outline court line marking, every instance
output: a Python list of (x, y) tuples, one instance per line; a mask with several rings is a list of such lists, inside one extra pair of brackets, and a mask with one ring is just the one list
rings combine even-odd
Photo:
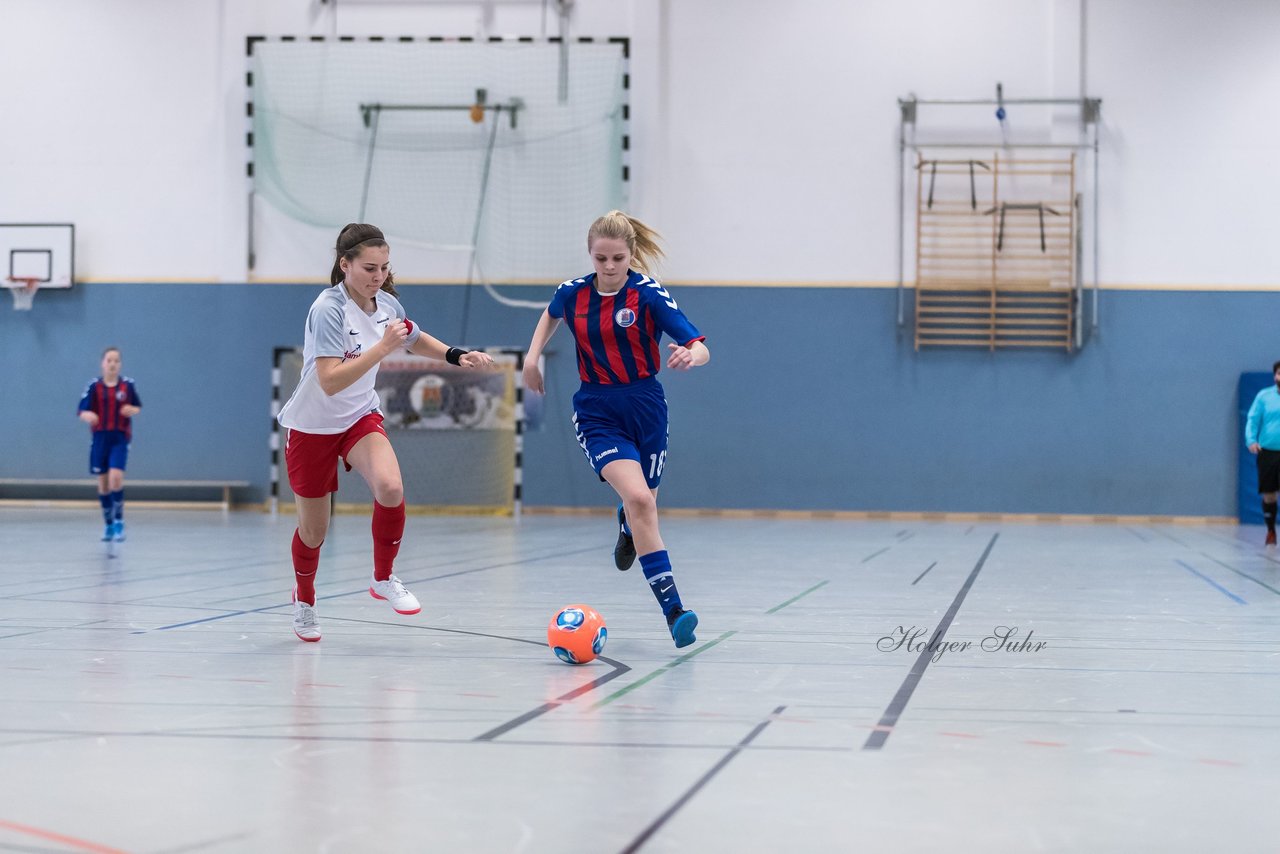
[(999, 536), (998, 531), (991, 539), (931, 637), (921, 652), (877, 724), (863, 746), (862, 750), (879, 750), (885, 743), (932, 660), (935, 643), (942, 640), (991, 552)]
[(1174, 559), (1176, 563), (1203, 580), (1223, 594), (1239, 604), (1244, 605), (1248, 604), (1244, 599), (1238, 596), (1219, 584), (1211, 578), (1192, 567), (1180, 559)]
[[(60, 631), (75, 630), (109, 622), (104, 619), (99, 619), (70, 625), (38, 627), (30, 626), (24, 626), (21, 628), (27, 628), (31, 630), (4, 635), (0, 635), (0, 641), (15, 638), (56, 631)], [(19, 628), (16, 626), (11, 626), (5, 628)]]
[(1275, 594), (1280, 595), (1280, 590), (1226, 563), (1203, 552), (1200, 553), (1210, 560), (1261, 586)]
[(797, 595), (772, 608), (768, 609), (765, 614), (772, 614), (793, 603), (803, 597), (829, 583), (829, 580), (824, 580)]
[(1150, 542), (1149, 538), (1144, 536), (1135, 529), (1127, 526), (1124, 529), (1141, 541), (1145, 543)]
[(615, 668), (612, 672), (568, 692), (544, 704), (471, 739), (474, 742), (490, 742), (498, 737), (567, 703), (580, 696), (596, 689), (630, 671), (630, 667), (619, 662), (599, 656), (600, 660), (610, 664)]
[[(172, 590), (162, 593), (120, 600), (115, 604), (144, 604), (151, 600), (168, 598), (255, 585), (265, 585), (280, 579), (274, 576), (266, 578), (257, 577), (189, 590), (182, 589)], [(491, 549), (471, 549), (447, 553), (433, 552), (432, 559), (424, 562), (423, 570), (429, 568), (429, 564), (434, 561), (442, 566), (487, 557)], [(342, 561), (347, 558), (363, 558), (368, 556), (368, 543), (325, 553), (325, 559), (334, 562)], [(236, 564), (236, 568), (243, 569), (253, 567), (272, 569), (279, 567), (282, 562), (273, 558), (248, 564)], [(367, 568), (357, 574), (356, 570), (332, 570), (334, 574), (350, 574), (353, 581), (368, 572)], [(224, 602), (242, 600), (261, 594), (243, 594), (216, 601)], [(401, 569), (413, 562), (412, 556), (406, 555), (399, 558), (397, 562)]]
[[(681, 656), (614, 693), (595, 703), (590, 708), (594, 709), (599, 708), (612, 702), (622, 696), (662, 675), (696, 655), (714, 646), (736, 634), (736, 630), (731, 630), (693, 650)], [(829, 580), (824, 580), (765, 612), (766, 615), (774, 613), (792, 603), (829, 583)]]
[(913, 587), (919, 580), (920, 580), (933, 568), (937, 565), (938, 561), (934, 561), (911, 583)]
[(662, 675), (697, 655), (713, 647), (737, 633), (736, 631), (729, 631), (724, 633), (719, 637), (700, 646), (694, 650), (681, 656), (612, 694), (593, 704), (590, 708), (595, 709), (606, 705)]
[[(631, 666), (602, 655), (597, 658), (614, 668), (611, 672), (600, 677), (499, 725), (468, 740), (480, 742), (490, 741), (575, 699), (631, 671)], [(338, 621), (382, 625), (426, 631), (436, 631), (497, 639), (543, 647), (544, 643), (523, 638), (489, 634), (467, 630), (443, 628), (409, 623), (397, 623), (349, 618), (338, 618)]]
[(186, 854), (226, 843), (243, 841), (253, 838), (254, 833), (249, 831), (242, 832), (180, 845), (176, 847), (168, 848), (153, 852), (151, 854)]
[[(223, 558), (216, 558), (194, 564), (209, 567), (197, 570), (190, 567), (180, 572), (161, 573), (154, 575), (137, 574), (68, 587), (42, 591), (41, 596), (46, 599), (49, 595), (88, 589), (149, 584), (159, 581), (194, 577), (225, 572), (229, 569), (267, 568), (279, 566), (280, 561), (270, 558), (245, 562), (234, 554)], [(357, 555), (368, 555), (368, 545), (353, 545), (349, 547), (344, 546), (332, 552), (326, 552), (326, 558), (337, 560)], [(168, 596), (181, 595), (186, 591), (176, 590), (170, 593), (119, 600), (115, 604), (140, 604), (147, 599)], [(0, 593), (0, 600), (29, 600), (33, 595), (24, 587), (19, 593)], [(93, 576), (94, 572), (77, 574), (57, 583), (72, 583)], [(459, 561), (483, 556), (483, 549), (470, 554), (463, 554)], [(411, 555), (401, 559), (402, 563), (413, 560)], [(253, 551), (253, 557), (260, 557), (261, 551)], [(0, 589), (9, 586), (20, 586), (16, 582), (12, 585), (0, 585)], [(154, 563), (156, 559), (148, 558), (146, 563)], [(454, 559), (452, 552), (446, 559)], [(233, 582), (237, 585), (245, 582)]]
[(623, 849), (622, 854), (634, 854), (673, 816), (757, 737), (769, 724), (780, 716), (787, 706), (777, 706), (770, 715), (760, 722), (736, 745), (637, 836), (627, 847)]
[[(106, 738), (189, 739), (208, 741), (233, 741), (382, 744), (457, 745), (476, 744), (473, 738), (313, 735), (246, 733), (223, 733), (151, 730), (147, 731), (100, 731), (66, 732), (45, 739), (0, 744), (1, 747), (26, 745), (54, 739), (66, 740)], [(722, 750), (737, 746), (720, 742), (650, 742), (587, 741), (515, 738), (489, 743), (506, 746), (549, 747), (558, 750), (568, 747), (611, 749), (672, 750)], [(854, 747), (838, 745), (748, 745), (751, 751), (791, 753), (852, 753)]]
[[(596, 550), (595, 546), (588, 548), (584, 548), (514, 561), (507, 562), (423, 578), (409, 579), (410, 584), (426, 583), (437, 580), (533, 562), (583, 553)], [(136, 635), (168, 630), (225, 619), (238, 616), (291, 607), (290, 603), (283, 603), (252, 609), (238, 610), (200, 619), (148, 629), (136, 630), (130, 633)], [(317, 597), (317, 602), (363, 594), (367, 594), (368, 588), (363, 586), (360, 590)]]
[(127, 854), (122, 850), (47, 830), (0, 819), (0, 829), (5, 829), (24, 834), (49, 842), (54, 842), (95, 854)]

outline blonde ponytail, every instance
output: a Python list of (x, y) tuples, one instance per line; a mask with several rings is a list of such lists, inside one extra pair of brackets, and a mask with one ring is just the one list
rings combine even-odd
[(632, 256), (631, 268), (647, 275), (653, 275), (658, 261), (665, 255), (659, 243), (660, 235), (647, 224), (619, 210), (613, 210), (594, 221), (589, 230), (588, 237), (588, 251), (597, 238), (619, 239), (626, 243)]

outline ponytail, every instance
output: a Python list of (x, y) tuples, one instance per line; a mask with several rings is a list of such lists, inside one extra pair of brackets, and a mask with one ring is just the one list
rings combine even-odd
[(647, 275), (652, 275), (657, 262), (665, 255), (659, 243), (660, 236), (656, 231), (643, 222), (619, 210), (613, 210), (597, 219), (591, 226), (588, 235), (588, 250), (597, 238), (619, 239), (625, 241), (632, 256), (631, 268)]

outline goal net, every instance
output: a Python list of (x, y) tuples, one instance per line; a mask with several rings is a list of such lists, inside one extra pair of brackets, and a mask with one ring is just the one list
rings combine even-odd
[[(623, 44), (603, 43), (371, 41), (255, 43), (250, 61), (254, 193), (291, 223), (333, 231), (350, 221), (374, 222), (394, 241), (396, 279), (462, 282), (558, 282), (583, 264), (585, 228), (603, 212), (623, 206), (626, 118), (626, 58)], [(263, 274), (315, 277), (315, 253), (296, 262), (269, 259), (292, 248), (275, 233), (254, 250)]]

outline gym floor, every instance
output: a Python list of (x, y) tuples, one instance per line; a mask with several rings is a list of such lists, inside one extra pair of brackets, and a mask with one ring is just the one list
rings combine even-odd
[[(0, 787), (0, 851), (177, 852), (760, 852), (791, 851), (1132, 852), (1275, 851), (1279, 837), (1280, 691), (1280, 559), (1255, 529), (1230, 526), (828, 521), (672, 517), (662, 523), (684, 602), (701, 616), (696, 644), (676, 651), (639, 568), (614, 570), (610, 518), (527, 515), (523, 520), (410, 516), (396, 573), (423, 602), (421, 614), (403, 618), (369, 595), (369, 518), (338, 515), (321, 557), (318, 586), (323, 642), (304, 645), (291, 632), (290, 514), (158, 510), (130, 504), (128, 542), (104, 545), (95, 510), (0, 508)], [(604, 657), (579, 668), (560, 663), (545, 645), (546, 623), (561, 605), (590, 603), (609, 623)]]

